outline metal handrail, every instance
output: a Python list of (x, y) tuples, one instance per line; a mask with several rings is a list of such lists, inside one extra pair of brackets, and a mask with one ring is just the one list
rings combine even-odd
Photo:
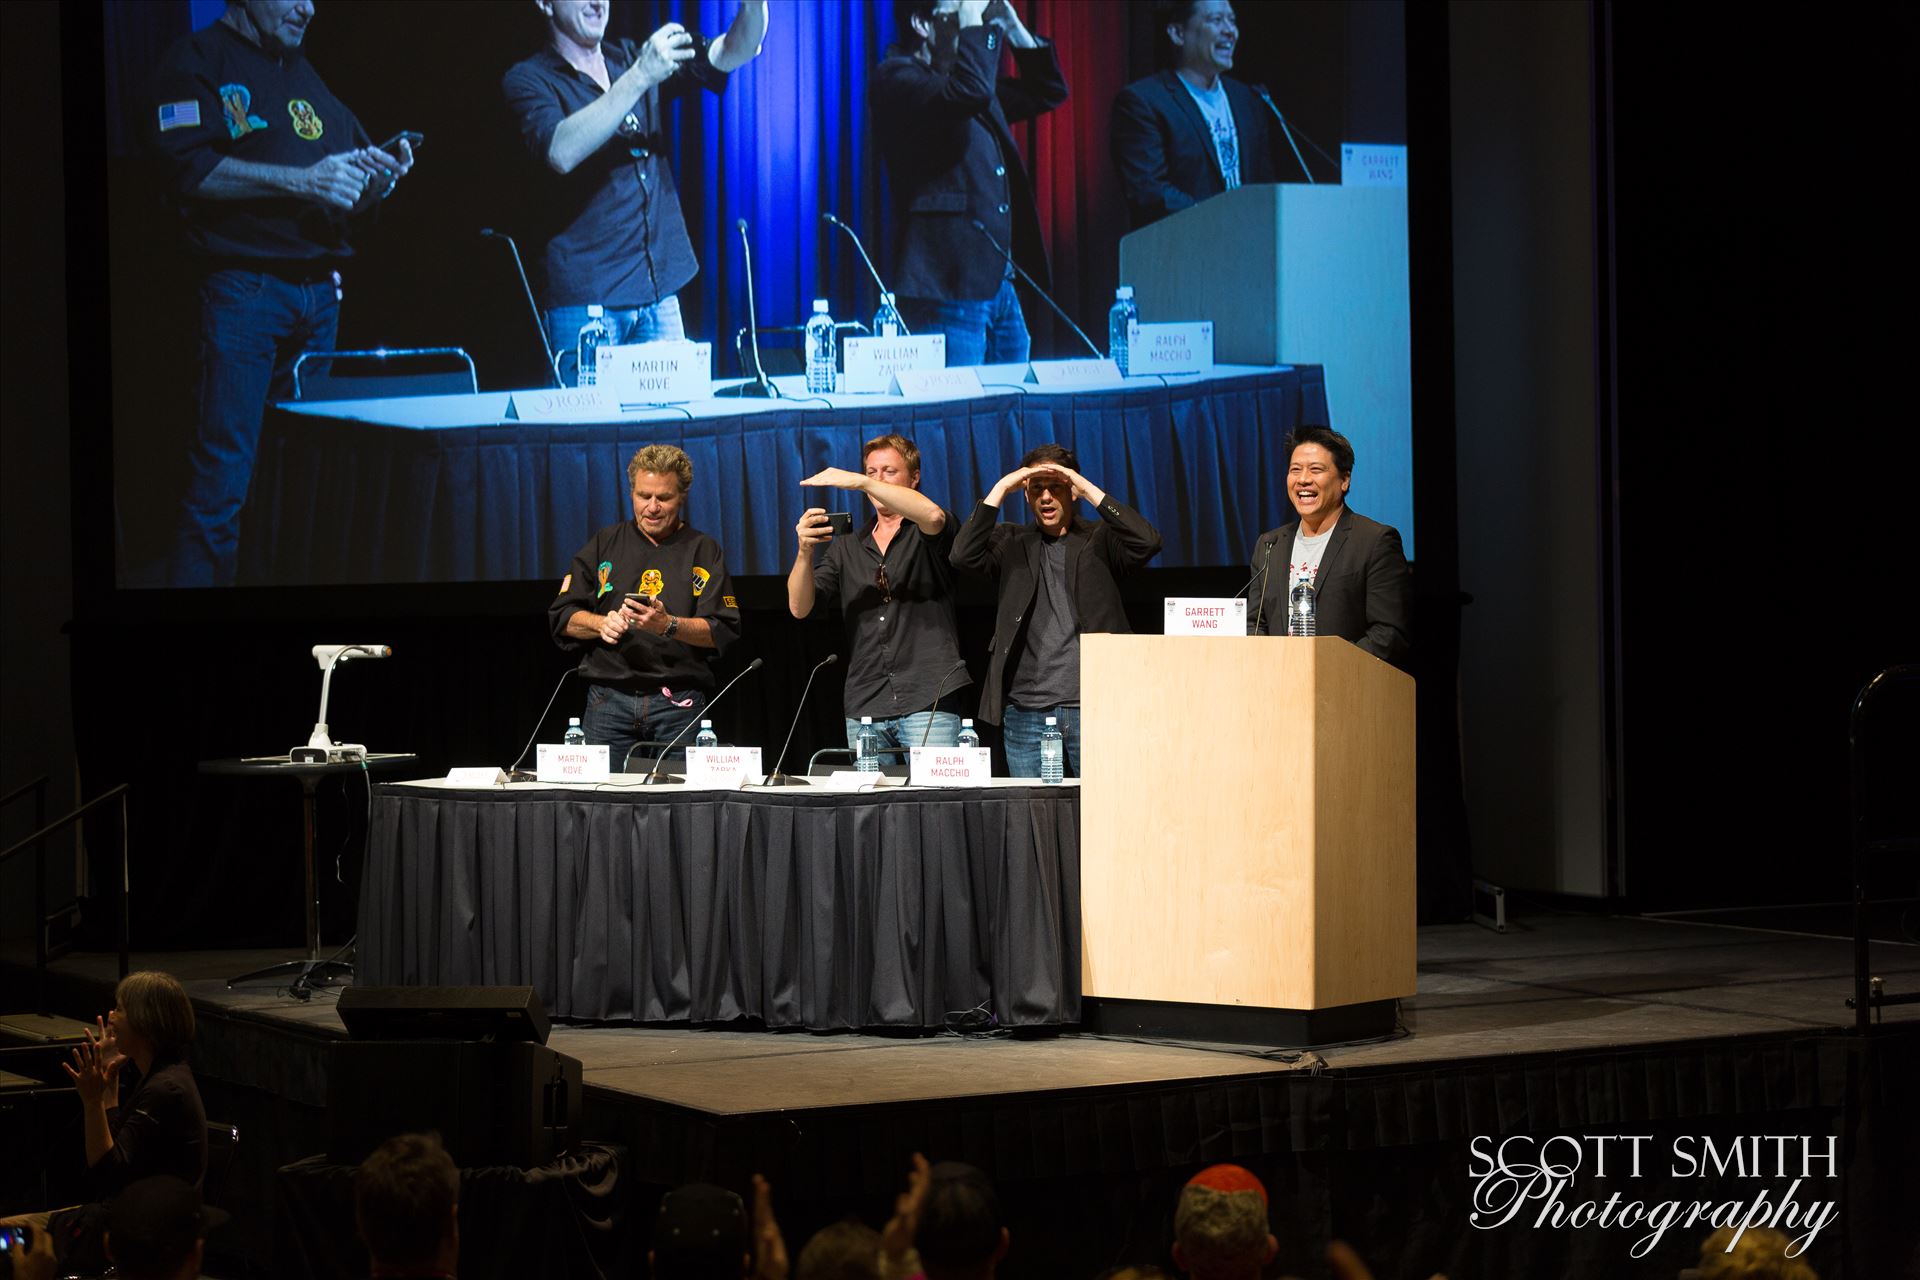
[(1920, 1003), (1920, 993), (1885, 994), (1878, 979), (1870, 975), (1867, 910), (1870, 903), (1865, 890), (1865, 858), (1870, 845), (1866, 838), (1867, 787), (1865, 730), (1867, 713), (1886, 689), (1903, 682), (1920, 682), (1920, 664), (1902, 664), (1880, 671), (1861, 688), (1853, 703), (1849, 721), (1851, 836), (1854, 879), (1854, 994), (1847, 1002), (1855, 1011), (1855, 1032), (1864, 1035), (1870, 1030), (1870, 1010), (1888, 1005)]
[(36, 1011), (43, 1014), (47, 1012), (44, 877), (44, 842), (47, 837), (76, 823), (90, 811), (109, 800), (118, 798), (120, 811), (120, 836), (117, 921), (119, 974), (124, 979), (130, 971), (128, 819), (127, 802), (130, 785), (122, 782), (51, 823), (42, 825), (29, 836), (0, 852), (0, 864), (29, 847), (36, 847)]
[(464, 347), (452, 346), (421, 348), (385, 348), (304, 352), (295, 361), (292, 374), (295, 401), (302, 400), (301, 368), (308, 360), (373, 359), (384, 361), (389, 359), (434, 356), (456, 357), (465, 363), (469, 377), (470, 392), (477, 394), (477, 371), (474, 361)]
[[(41, 797), (42, 803), (49, 783), (49, 777), (43, 774), (0, 796), (0, 809), (29, 793), (36, 793)], [(45, 818), (40, 817), (36, 819), (36, 825), (43, 823)]]
[[(45, 903), (46, 885), (43, 837), (35, 838), (37, 852), (34, 865), (34, 892), (35, 912), (34, 935), (36, 971), (36, 1010), (44, 1014), (46, 1008), (44, 974), (47, 957), (47, 924)], [(49, 775), (42, 774), (0, 797), (0, 809), (30, 793), (34, 796), (33, 825), (36, 831), (46, 826), (46, 805), (49, 783)]]

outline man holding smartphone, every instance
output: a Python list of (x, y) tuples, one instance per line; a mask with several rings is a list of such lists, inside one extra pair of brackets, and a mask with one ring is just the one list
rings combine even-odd
[(356, 219), (388, 197), (413, 165), (411, 146), (398, 138), (391, 153), (375, 146), (357, 118), (328, 89), (300, 49), (315, 13), (312, 0), (229, 0), (222, 18), (171, 46), (154, 76), (150, 145), (182, 224), (188, 251), (205, 268), (199, 288), (197, 428), (186, 497), (169, 570), (172, 586), (230, 585), (235, 578), (239, 528), (266, 403), (291, 396), (293, 365), (302, 352), (335, 349), (343, 266), (353, 253), (349, 238)]
[[(871, 716), (883, 747), (956, 746), (960, 724), (959, 691), (971, 682), (960, 659), (953, 601), (954, 572), (949, 560), (955, 525), (949, 513), (920, 493), (920, 454), (912, 440), (891, 433), (868, 441), (863, 448), (863, 474), (828, 467), (802, 483), (864, 492), (873, 507), (874, 517), (856, 537), (847, 523), (837, 536), (824, 508), (808, 508), (796, 526), (800, 547), (788, 578), (789, 609), (794, 618), (810, 617), (820, 596), (838, 600), (846, 633), (848, 656), (843, 711), (849, 747), (856, 746), (862, 716)], [(816, 567), (815, 552), (826, 548)]]

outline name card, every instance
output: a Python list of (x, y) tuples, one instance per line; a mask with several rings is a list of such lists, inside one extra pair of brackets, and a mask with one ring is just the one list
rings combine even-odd
[(598, 385), (623, 405), (680, 403), (711, 398), (711, 344), (685, 341), (659, 341), (600, 348), (598, 356)]
[(931, 370), (905, 370), (897, 372), (894, 376), (892, 389), (898, 394), (914, 397), (960, 397), (985, 395), (977, 374), (972, 366)]
[(1341, 182), (1343, 186), (1372, 186), (1403, 187), (1407, 186), (1407, 146), (1401, 145), (1343, 143), (1342, 148)]
[(942, 370), (946, 363), (946, 337), (943, 333), (922, 336), (850, 337), (844, 341), (844, 370), (841, 391), (852, 394), (887, 394), (894, 388), (896, 375), (903, 371)]
[(453, 767), (446, 776), (445, 782), (453, 786), (475, 788), (487, 788), (508, 783), (507, 775), (495, 766), (478, 766), (474, 767)]
[(610, 748), (605, 745), (567, 745), (541, 744), (536, 749), (536, 776), (540, 782), (564, 782), (595, 783), (606, 782), (610, 779), (609, 756)]
[(559, 422), (604, 421), (619, 417), (621, 412), (618, 399), (602, 387), (538, 389), (512, 392), (505, 416), (524, 422)]
[(749, 782), (757, 782), (763, 777), (760, 747), (691, 747), (686, 749), (686, 767), (684, 776), (688, 785), (733, 790)]
[(1164, 600), (1164, 618), (1163, 633), (1168, 636), (1187, 635), (1228, 635), (1243, 636), (1247, 634), (1247, 600), (1243, 598), (1191, 598), (1169, 597)]
[(1214, 366), (1212, 321), (1144, 324), (1132, 321), (1129, 326), (1129, 374), (1135, 376), (1154, 374), (1210, 374)]
[(867, 791), (899, 784), (901, 780), (882, 773), (861, 772), (850, 769), (836, 770), (822, 777), (809, 778), (810, 785), (825, 790), (839, 792), (852, 792)]
[(1030, 381), (1043, 388), (1118, 386), (1124, 385), (1124, 379), (1113, 359), (1084, 358), (1032, 362)]
[(988, 785), (992, 778), (989, 749), (972, 747), (916, 747), (911, 748), (909, 780), (911, 785), (933, 787), (962, 787)]

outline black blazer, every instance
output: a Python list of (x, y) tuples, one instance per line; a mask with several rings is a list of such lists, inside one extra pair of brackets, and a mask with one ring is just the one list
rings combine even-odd
[(872, 119), (888, 175), (896, 232), (888, 285), (901, 297), (983, 302), (996, 294), (1006, 274), (1005, 262), (972, 224), (977, 219), (1044, 288), (1051, 280), (1032, 188), (1008, 125), (1048, 112), (1066, 100), (1069, 91), (1052, 45), (1012, 50), (1017, 78), (1000, 78), (999, 66), (1006, 39), (997, 27), (985, 24), (960, 31), (954, 62), (942, 71), (905, 55), (888, 58), (876, 70), (872, 88)]
[[(1403, 670), (1409, 665), (1412, 604), (1411, 572), (1397, 530), (1345, 508), (1341, 513), (1317, 571), (1316, 633), (1339, 636)], [(1288, 597), (1292, 584), (1288, 581), (1287, 566), (1299, 524), (1297, 520), (1260, 536), (1255, 545), (1249, 569), (1262, 581), (1254, 598), (1258, 624), (1251, 629), (1257, 634), (1285, 634)]]
[[(1111, 107), (1110, 137), (1113, 159), (1121, 178), (1133, 228), (1141, 227), (1226, 190), (1210, 130), (1194, 99), (1173, 71), (1164, 71), (1123, 88)], [(1278, 181), (1267, 107), (1247, 85), (1222, 76), (1239, 141), (1241, 185), (1268, 184)]]
[[(988, 668), (975, 717), (988, 724), (1001, 724), (1010, 656), (1019, 654), (1042, 569), (1044, 537), (1036, 524), (998, 524), (999, 508), (980, 502), (957, 536), (950, 557), (956, 567), (998, 577), (995, 632), (989, 646)], [(1137, 512), (1109, 496), (1099, 509), (1102, 519), (1087, 523), (1076, 519), (1067, 534), (1066, 587), (1074, 605), (1080, 633), (1131, 633), (1115, 578), (1145, 564), (1163, 545), (1158, 531)]]

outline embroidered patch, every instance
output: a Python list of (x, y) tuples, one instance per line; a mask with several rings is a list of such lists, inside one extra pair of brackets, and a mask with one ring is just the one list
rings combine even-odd
[(288, 111), (293, 123), (294, 130), (299, 137), (309, 141), (318, 140), (324, 132), (324, 125), (310, 103), (303, 99), (294, 99), (288, 103)]
[(569, 573), (563, 577), (558, 594), (564, 595), (570, 590), (571, 580), (571, 574)]
[(640, 594), (658, 597), (663, 593), (664, 587), (663, 575), (656, 567), (645, 570), (640, 580), (639, 589)]
[(158, 128), (162, 133), (179, 128), (198, 127), (201, 123), (200, 107), (197, 99), (160, 104), (158, 111)]
[(731, 608), (738, 608), (736, 597), (729, 595), (723, 595), (722, 600), (724, 607)]
[(693, 567), (691, 576), (693, 596), (697, 598), (701, 596), (711, 577), (710, 572), (697, 565)]
[(611, 591), (610, 575), (613, 567), (610, 561), (602, 561), (598, 566), (598, 589), (595, 594), (596, 599)]
[(236, 140), (254, 131), (268, 128), (268, 122), (250, 113), (251, 93), (246, 86), (239, 84), (227, 84), (219, 87), (218, 91), (226, 124), (231, 138)]

